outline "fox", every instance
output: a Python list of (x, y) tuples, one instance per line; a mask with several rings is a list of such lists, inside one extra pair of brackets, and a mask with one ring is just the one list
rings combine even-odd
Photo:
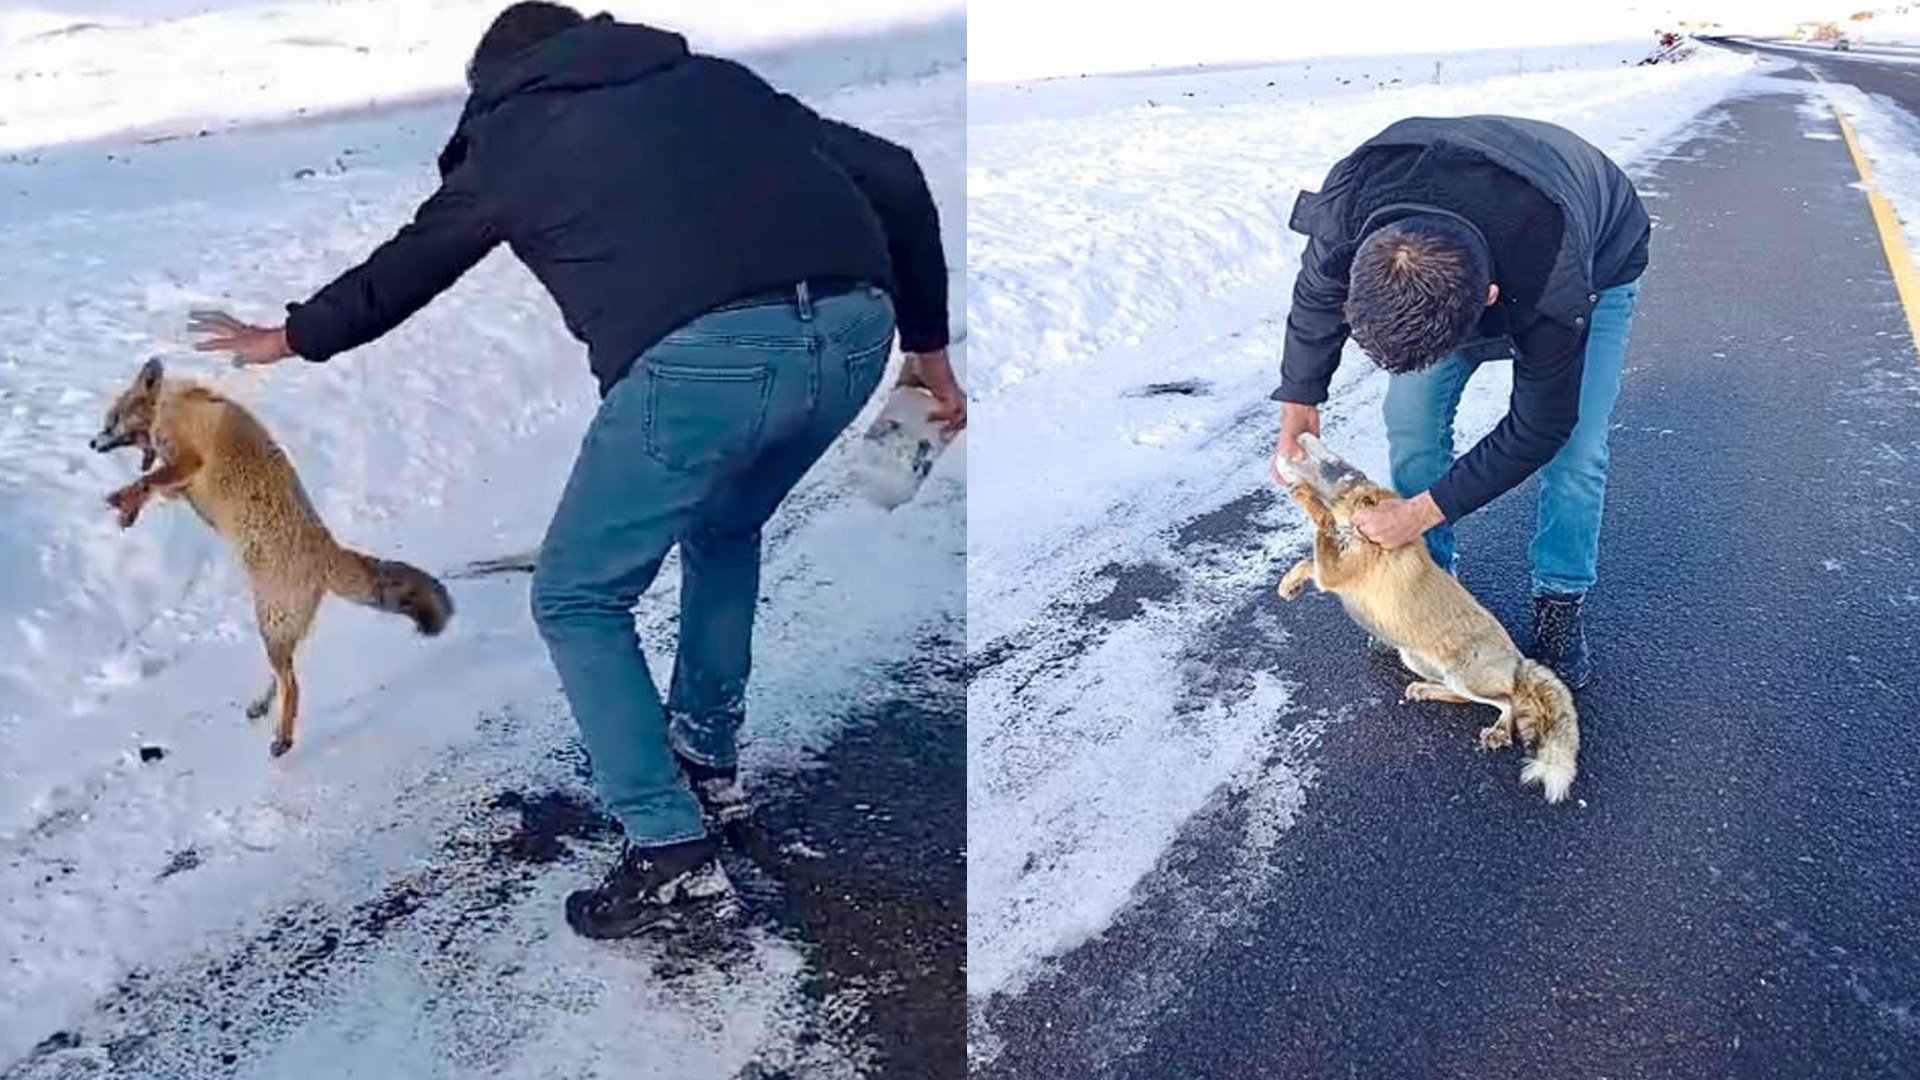
[(1482, 750), (1493, 750), (1511, 745), (1516, 735), (1533, 751), (1520, 773), (1523, 785), (1539, 784), (1548, 804), (1563, 801), (1576, 775), (1579, 740), (1577, 713), (1571, 692), (1550, 668), (1523, 655), (1501, 623), (1460, 583), (1437, 564), (1422, 541), (1389, 551), (1364, 538), (1353, 523), (1356, 512), (1397, 496), (1326, 449), (1316, 436), (1307, 432), (1297, 440), (1307, 455), (1297, 462), (1277, 453), (1272, 463), (1275, 476), (1290, 484), (1289, 493), (1316, 527), (1312, 552), (1284, 573), (1277, 590), (1282, 600), (1296, 600), (1310, 581), (1319, 592), (1335, 594), (1351, 617), (1377, 639), (1396, 650), (1406, 668), (1419, 677), (1406, 687), (1402, 699), (1485, 705), (1499, 709), (1498, 719), (1478, 733)]
[(249, 577), (257, 623), (272, 674), (266, 689), (245, 708), (249, 721), (263, 720), (278, 698), (279, 716), (269, 755), (278, 759), (292, 748), (301, 696), (293, 659), (327, 593), (367, 607), (408, 617), (421, 634), (435, 637), (445, 629), (455, 611), (450, 593), (438, 579), (413, 565), (369, 556), (338, 544), (315, 509), (287, 455), (255, 416), (232, 399), (201, 383), (168, 377), (159, 358), (148, 360), (107, 411), (102, 429), (89, 443), (100, 454), (131, 446), (141, 451), (141, 476), (106, 496), (123, 530), (132, 527), (153, 495), (184, 499), (205, 523), (223, 537)]

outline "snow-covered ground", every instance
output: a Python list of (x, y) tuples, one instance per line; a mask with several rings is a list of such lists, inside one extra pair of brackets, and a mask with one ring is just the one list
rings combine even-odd
[[(269, 319), (387, 237), (426, 193), (457, 102), (149, 144), (126, 139), (52, 147), (0, 162), (0, 565), (9, 568), (0, 590), (0, 1076), (590, 1076), (727, 1077), (755, 1062), (768, 1074), (849, 1075), (865, 1055), (849, 1033), (860, 995), (815, 1001), (803, 948), (749, 924), (730, 964), (703, 968), (652, 945), (596, 949), (564, 931), (557, 904), (582, 871), (541, 872), (541, 860), (488, 853), (521, 815), (567, 818), (564, 795), (584, 790), (545, 652), (528, 622), (523, 576), (451, 582), (460, 611), (445, 637), (423, 642), (394, 619), (331, 603), (302, 654), (303, 724), (294, 753), (270, 764), (266, 736), (238, 712), (265, 674), (244, 582), (220, 544), (187, 509), (155, 504), (132, 531), (117, 530), (100, 498), (131, 475), (134, 455), (99, 457), (86, 448), (106, 405), (149, 354), (216, 383), (254, 408), (287, 448), (333, 530), (352, 545), (442, 571), (535, 545), (596, 399), (583, 355), (532, 278), (503, 251), (388, 339), (323, 366), (292, 363), (243, 376), (185, 349), (186, 312), (205, 305)], [(804, 769), (889, 672), (915, 661), (915, 641), (961, 633), (966, 450), (950, 451), (919, 501), (888, 515), (850, 498), (838, 451), (804, 484), (771, 529), (746, 769)], [(475, 32), (452, 13), (498, 5), (345, 3), (229, 12), (137, 31), (89, 30), (0, 52), (8, 75), (53, 62), (58, 41), (118, 42), (97, 58), (119, 111), (95, 109), (84, 91), (0, 99), (0, 140), (60, 141), (220, 106), (228, 117), (355, 102), (452, 82)], [(823, 110), (901, 140), (917, 151), (942, 207), (956, 276), (964, 245), (964, 27), (955, 19), (852, 41), (785, 45), (761, 66)], [(401, 58), (429, 27), (453, 49), (381, 83), (334, 45), (272, 54), (285, 82), (254, 97), (219, 75), (191, 94), (139, 93), (187, 49), (267, 26), (367, 43), (376, 57)], [(670, 566), (639, 615), (655, 662), (670, 658), (676, 575)], [(827, 13), (747, 20), (759, 32), (819, 30)]]
[[(1290, 820), (1312, 810), (1314, 732), (1341, 718), (1289, 716), (1291, 688), (1274, 676), (1236, 678), (1195, 643), (1231, 650), (1238, 642), (1205, 637), (1222, 612), (1268, 590), (1306, 537), (1295, 513), (1260, 499), (1278, 416), (1266, 394), (1277, 384), (1286, 309), (1303, 239), (1286, 228), (1293, 201), (1357, 143), (1402, 116), (1505, 112), (1565, 123), (1622, 160), (1647, 160), (1675, 142), (1697, 114), (1751, 76), (1757, 61), (1708, 48), (1681, 65), (1627, 66), (1645, 47), (1590, 46), (1300, 61), (1278, 65), (971, 86), (969, 90), (969, 283), (977, 431), (991, 433), (971, 453), (968, 554), (969, 720), (969, 990), (976, 1000), (1017, 991), (1052, 959), (1107, 927), (1195, 815), (1227, 798), (1255, 808), (1230, 872), (1238, 890), (1196, 901), (1195, 937), (1215, 934), (1276, 870), (1269, 855)], [(1385, 473), (1381, 375), (1351, 349), (1325, 413), (1328, 443), (1377, 475)], [(1509, 372), (1494, 364), (1473, 385), (1461, 412), (1461, 446), (1480, 436), (1501, 414)], [(1209, 544), (1216, 520), (1252, 518), (1256, 540)], [(973, 1031), (974, 1052), (992, 1053), (992, 1032)], [(1264, 640), (1287, 646), (1277, 619)]]
[(1788, 34), (1797, 19), (1844, 16), (1857, 8), (1834, 13), (1832, 0), (1632, 0), (1622, 3), (1540, 5), (1536, 0), (1474, 0), (1469, 4), (1426, 3), (1415, 0), (1349, 0), (1343, 3), (1247, 3), (1242, 0), (1186, 0), (1172, 18), (1151, 9), (1119, 9), (1104, 0), (972, 0), (968, 8), (970, 35), (969, 80), (982, 82), (1170, 69), (1193, 65), (1231, 65), (1347, 57), (1478, 52), (1504, 54), (1550, 46), (1619, 42), (1644, 49), (1659, 31), (1718, 22), (1741, 34)]
[[(265, 119), (437, 97), (457, 92), (472, 47), (505, 0), (70, 0), (0, 1), (0, 151), (126, 132), (158, 138), (247, 119)], [(895, 29), (903, 23), (952, 21), (965, 6), (958, 0), (839, 0), (826, 4), (754, 4), (739, 0), (616, 0), (587, 7), (681, 31), (697, 49), (726, 53), (767, 52), (805, 42), (805, 63), (814, 70), (831, 63), (867, 69), (857, 73), (874, 80), (951, 60), (937, 50), (911, 48), (824, 50), (818, 39)]]
[(1871, 19), (1841, 22), (1838, 26), (1857, 44), (1903, 46), (1911, 47), (1920, 46), (1920, 7), (1901, 5), (1906, 11), (1894, 9), (1878, 13)]

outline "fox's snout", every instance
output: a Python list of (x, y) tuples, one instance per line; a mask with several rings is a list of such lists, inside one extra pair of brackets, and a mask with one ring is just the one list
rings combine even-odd
[(115, 433), (108, 431), (103, 431), (92, 438), (89, 442), (90, 448), (97, 452), (106, 453), (127, 446), (133, 441), (129, 435)]

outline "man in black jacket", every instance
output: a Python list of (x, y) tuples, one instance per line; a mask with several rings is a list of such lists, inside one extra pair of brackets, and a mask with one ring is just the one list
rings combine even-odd
[[(735, 737), (743, 718), (763, 522), (873, 395), (898, 324), (905, 375), (933, 393), (936, 419), (955, 431), (965, 424), (965, 400), (947, 360), (947, 275), (936, 208), (913, 156), (903, 148), (818, 115), (734, 62), (691, 53), (681, 36), (548, 3), (517, 3), (498, 16), (477, 47), (468, 74), (470, 96), (439, 162), (442, 184), (396, 235), (273, 327), (249, 326), (218, 312), (197, 315), (202, 349), (234, 352), (237, 363), (271, 363), (295, 354), (317, 362), (380, 337), (446, 289), (498, 244), (506, 243), (553, 295), (570, 331), (587, 345), (602, 399), (540, 552), (532, 606), (593, 763), (596, 787), (624, 826), (628, 845), (602, 885), (568, 897), (568, 922), (588, 937), (621, 937), (728, 895), (707, 820), (734, 821), (748, 809), (736, 782)], [(631, 609), (676, 544), (682, 553), (681, 624), (672, 685), (664, 707), (635, 637)]]
[[(1413, 118), (1394, 123), (1334, 167), (1320, 193), (1301, 193), (1290, 224), (1309, 238), (1290, 309), (1283, 361), (1281, 453), (1298, 457), (1297, 435), (1319, 430), (1321, 405), (1349, 335), (1391, 376), (1385, 407), (1394, 485), (1402, 497), (1364, 514), (1356, 523), (1366, 537), (1391, 549), (1423, 536), (1442, 567), (1454, 568), (1452, 524), (1539, 472), (1539, 522), (1531, 548), (1535, 610), (1533, 653), (1576, 689), (1590, 680), (1591, 665), (1580, 618), (1582, 599), (1595, 580), (1607, 465), (1607, 428), (1622, 374), (1630, 322), (1648, 252), (1650, 220), (1629, 178), (1600, 151), (1562, 127), (1498, 115), (1446, 119)], [(1513, 356), (1513, 389), (1507, 417), (1466, 455), (1454, 460), (1453, 422), (1464, 385), (1481, 361)]]

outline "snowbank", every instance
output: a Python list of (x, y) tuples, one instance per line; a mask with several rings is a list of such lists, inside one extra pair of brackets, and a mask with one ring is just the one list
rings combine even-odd
[[(1293, 200), (1357, 143), (1399, 117), (1500, 111), (1566, 123), (1622, 160), (1650, 158), (1752, 71), (1756, 61), (1708, 48), (1686, 63), (1635, 68), (1617, 47), (1321, 59), (1263, 67), (970, 87), (968, 277), (977, 430), (993, 434), (970, 452), (968, 641), (979, 671), (969, 688), (969, 991), (977, 996), (1013, 991), (1055, 956), (1106, 927), (1192, 817), (1231, 791), (1261, 807), (1241, 852), (1244, 896), (1272, 869), (1261, 855), (1300, 806), (1312, 759), (1291, 737), (1328, 719), (1288, 717), (1289, 687), (1271, 678), (1225, 687), (1193, 675), (1213, 658), (1188, 652), (1222, 613), (1266, 591), (1305, 539), (1294, 513), (1258, 510), (1277, 419), (1267, 394), (1277, 382), (1284, 318), (1302, 239), (1286, 228)], [(1329, 442), (1361, 466), (1384, 474), (1384, 438), (1377, 413), (1385, 379), (1351, 351), (1326, 411)], [(1509, 373), (1495, 364), (1470, 388), (1459, 425), (1465, 446), (1500, 416)], [(1090, 612), (1127, 593), (1114, 567), (1136, 567), (1137, 609), (1109, 628)], [(1224, 548), (1194, 539), (1223, 514), (1250, 521), (1252, 533)], [(1230, 921), (1237, 900), (1197, 906)], [(1269, 627), (1267, 640), (1284, 649), (1285, 629)], [(1060, 626), (1060, 612), (1082, 612), (1079, 624)], [(975, 6), (976, 31), (994, 22)]]
[[(241, 4), (139, 4), (101, 0), (58, 12), (27, 7), (0, 13), (0, 150), (50, 145), (134, 130), (155, 137), (254, 120), (405, 102), (457, 92), (475, 41), (504, 4), (503, 0), (344, 0)], [(685, 32), (696, 49), (726, 53), (761, 52), (826, 36), (862, 35), (912, 24), (956, 21), (965, 6), (957, 0), (836, 0), (831, 5), (758, 4), (743, 0), (615, 0), (587, 7)], [(913, 62), (895, 50), (877, 62), (896, 65)], [(871, 62), (876, 50), (859, 51)]]

